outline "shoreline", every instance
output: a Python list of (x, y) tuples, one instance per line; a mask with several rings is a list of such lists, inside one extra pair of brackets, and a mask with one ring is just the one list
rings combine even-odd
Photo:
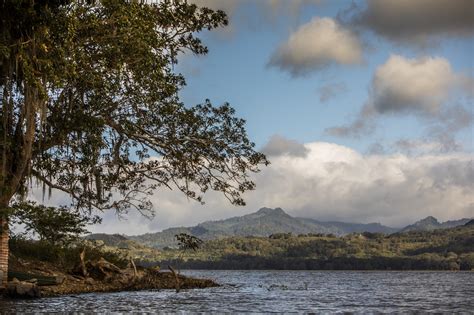
[[(40, 295), (33, 298), (57, 297), (71, 295), (93, 293), (105, 293), (135, 291), (158, 290), (174, 290), (178, 291), (182, 290), (211, 288), (220, 286), (219, 284), (209, 279), (201, 279), (180, 275), (178, 275), (179, 281), (179, 289), (177, 289), (175, 277), (171, 272), (157, 272), (153, 274), (153, 280), (151, 280), (149, 274), (127, 283), (113, 280), (109, 282), (105, 281), (95, 280), (91, 278), (79, 279), (69, 276), (65, 279), (63, 283), (56, 285), (47, 285), (37, 286)], [(23, 298), (32, 298), (32, 296), (20, 296), (9, 294), (8, 289), (4, 289), (4, 292), (0, 291), (0, 296), (8, 299)], [(27, 282), (19, 281), (21, 282), (9, 281), (9, 287), (13, 284), (19, 285), (30, 284)]]
[(209, 279), (200, 279), (183, 275), (175, 272), (172, 267), (169, 271), (162, 271), (158, 268), (148, 268), (132, 266), (120, 268), (102, 259), (95, 262), (88, 262), (86, 271), (82, 274), (72, 270), (64, 270), (53, 264), (40, 261), (28, 261), (17, 259), (11, 261), (12, 269), (9, 274), (9, 281), (6, 288), (0, 292), (0, 296), (6, 296), (12, 298), (25, 298), (48, 297), (89, 293), (104, 293), (109, 292), (174, 289), (178, 292), (183, 289), (193, 289), (215, 287), (220, 285)]

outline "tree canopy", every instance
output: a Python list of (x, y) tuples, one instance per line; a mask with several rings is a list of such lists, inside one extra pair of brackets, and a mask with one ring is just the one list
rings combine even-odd
[(17, 224), (21, 224), (25, 228), (25, 233), (36, 234), (41, 241), (46, 241), (54, 245), (67, 245), (76, 240), (88, 232), (86, 228), (88, 224), (96, 224), (101, 222), (101, 218), (95, 215), (90, 216), (77, 210), (73, 211), (67, 207), (63, 206), (59, 207), (49, 207), (42, 205), (37, 205), (32, 202), (26, 202), (11, 206), (15, 209), (13, 216), (10, 217), (10, 220)]
[(236, 117), (234, 109), (228, 104), (214, 107), (208, 99), (195, 106), (184, 105), (178, 94), (185, 84), (183, 75), (173, 71), (181, 53), (207, 54), (207, 49), (196, 35), (201, 31), (227, 25), (225, 12), (201, 8), (183, 1), (164, 0), (155, 3), (119, 0), (81, 1), (56, 0), (44, 1), (20, 0), (1, 0), (0, 5), (0, 96), (2, 100), (0, 132), (1, 197), (0, 203), (4, 209), (14, 197), (26, 194), (30, 179), (49, 190), (58, 190), (68, 194), (77, 208), (115, 209), (120, 213), (134, 207), (143, 213), (153, 210), (148, 197), (157, 187), (178, 188), (188, 197), (203, 202), (202, 195), (210, 189), (221, 192), (234, 204), (243, 205), (242, 193), (255, 187), (249, 175), (268, 163), (263, 154), (256, 152), (245, 131), (245, 121)]

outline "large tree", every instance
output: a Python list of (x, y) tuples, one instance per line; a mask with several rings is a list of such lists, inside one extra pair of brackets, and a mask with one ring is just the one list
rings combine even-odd
[(228, 24), (225, 13), (195, 6), (184, 1), (163, 0), (158, 2), (114, 0), (89, 1), (69, 0), (0, 0), (0, 96), (2, 101), (0, 116), (0, 266), (5, 278), (8, 267), (8, 217), (13, 208), (12, 204), (27, 195), (28, 187), (42, 185), (44, 189), (61, 191), (68, 195), (76, 209), (114, 209), (121, 212), (134, 208), (143, 213), (154, 209), (147, 197), (158, 187), (177, 188), (189, 198), (202, 202), (202, 195), (209, 189), (221, 192), (234, 204), (243, 205), (242, 193), (255, 187), (249, 177), (260, 165), (268, 163), (264, 155), (255, 151), (246, 134), (244, 120), (234, 117), (234, 110), (227, 104), (215, 107), (207, 100), (200, 105), (187, 106), (180, 101), (178, 92), (186, 84), (183, 76), (173, 70), (181, 53), (205, 54), (207, 49), (196, 36), (197, 32)]

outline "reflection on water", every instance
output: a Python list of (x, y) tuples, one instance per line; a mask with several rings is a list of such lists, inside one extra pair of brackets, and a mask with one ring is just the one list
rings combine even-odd
[(132, 311), (155, 312), (177, 312), (181, 311), (202, 312), (224, 311), (233, 312), (342, 312), (347, 311), (398, 312), (403, 311), (470, 312), (474, 311), (474, 272), (379, 272), (341, 271), (182, 271), (188, 275), (214, 279), (224, 286), (216, 288), (183, 291), (178, 294), (171, 290), (91, 294), (87, 294), (35, 300), (14, 301), (0, 300), (0, 312), (56, 312), (60, 311), (97, 312), (125, 312)]

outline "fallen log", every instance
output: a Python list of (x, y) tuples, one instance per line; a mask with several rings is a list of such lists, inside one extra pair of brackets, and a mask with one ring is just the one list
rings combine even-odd
[(119, 275), (123, 274), (123, 270), (101, 257), (98, 261), (89, 261), (86, 263), (89, 276), (97, 280), (105, 281), (112, 280)]
[(16, 278), (17, 280), (22, 281), (30, 281), (34, 279), (36, 280), (35, 283), (39, 286), (57, 285), (63, 283), (66, 277), (62, 276), (47, 276), (36, 274), (26, 273), (14, 271), (9, 271), (8, 273), (8, 277), (9, 281), (10, 281)]

